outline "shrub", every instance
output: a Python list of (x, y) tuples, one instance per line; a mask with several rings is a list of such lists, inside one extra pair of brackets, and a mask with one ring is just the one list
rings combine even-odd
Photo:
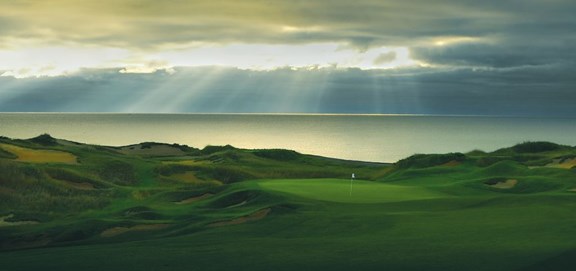
[(57, 145), (57, 140), (48, 134), (43, 134), (29, 140), (30, 141), (34, 143), (39, 144), (45, 146), (52, 146)]
[(205, 155), (209, 155), (214, 153), (219, 152), (230, 150), (236, 150), (236, 148), (230, 145), (227, 145), (223, 146), (207, 146), (201, 150), (201, 153)]
[(451, 153), (447, 154), (433, 154), (429, 155), (421, 154), (417, 154), (401, 160), (395, 164), (400, 168), (408, 168), (412, 167), (417, 168), (423, 168), (435, 166), (444, 164), (452, 161), (456, 161), (460, 162), (466, 160), (466, 156), (461, 153)]
[(271, 149), (267, 150), (259, 150), (253, 151), (254, 155), (264, 158), (281, 161), (290, 161), (298, 159), (301, 155), (297, 152), (292, 150), (276, 149)]
[(171, 145), (172, 147), (177, 148), (184, 152), (198, 154), (200, 153), (200, 150), (189, 146), (187, 145), (183, 145), (175, 143)]
[(562, 148), (562, 146), (554, 143), (548, 142), (523, 142), (525, 143), (518, 144), (512, 147), (512, 148), (515, 152), (522, 153), (536, 153), (541, 152), (554, 151)]

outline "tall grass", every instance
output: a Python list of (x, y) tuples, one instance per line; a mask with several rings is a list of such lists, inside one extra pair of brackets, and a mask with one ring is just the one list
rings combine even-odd
[(109, 160), (104, 162), (98, 166), (98, 173), (101, 178), (106, 181), (118, 184), (125, 185), (132, 185), (137, 183), (138, 179), (136, 178), (135, 169), (134, 165), (124, 161), (118, 160)]
[(102, 208), (110, 203), (110, 198), (114, 193), (113, 191), (103, 190), (83, 191), (50, 180), (49, 175), (40, 168), (32, 166), (4, 160), (0, 160), (0, 209), (10, 212), (20, 211), (23, 212), (32, 212), (61, 213), (78, 212), (90, 209), (95, 209)]

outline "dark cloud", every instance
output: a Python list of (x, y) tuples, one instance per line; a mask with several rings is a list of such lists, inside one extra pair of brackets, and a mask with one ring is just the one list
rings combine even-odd
[[(295, 44), (325, 42), (348, 44), (364, 49), (377, 46), (396, 46), (410, 48), (414, 58), (436, 65), (474, 66), (499, 68), (532, 65), (547, 65), (574, 59), (576, 42), (573, 32), (576, 27), (576, 2), (568, 0), (541, 1), (529, 0), (478, 1), (474, 0), (440, 0), (390, 1), (372, 0), (350, 1), (339, 0), (295, 1), (274, 0), (214, 1), (209, 0), (187, 1), (176, 0), (168, 1), (118, 0), (84, 1), (60, 0), (48, 1), (30, 0), (26, 1), (3, 1), (0, 5), (0, 46), (10, 47), (13, 40), (26, 40), (43, 46), (62, 43), (72, 43), (90, 46), (108, 46), (140, 51), (155, 51), (171, 48), (186, 48), (192, 42), (227, 43)], [(457, 37), (475, 38), (473, 42), (455, 43), (440, 47), (434, 45), (435, 41)]]
[(482, 5), (501, 10), (495, 18), (488, 17), (483, 20), (465, 20), (444, 29), (467, 36), (479, 37), (479, 40), (452, 44), (444, 46), (432, 46), (428, 45), (412, 46), (412, 53), (413, 57), (433, 64), (459, 66), (495, 67), (496, 68), (526, 66), (563, 64), (567, 62), (574, 62), (576, 55), (572, 49), (576, 43), (576, 37), (569, 32), (576, 27), (576, 19), (574, 19), (573, 12), (576, 8), (576, 3), (572, 1), (554, 1), (550, 2), (536, 1), (501, 1), (497, 3), (478, 1)]
[[(273, 0), (215, 1), (202, 0), (194, 1), (158, 1), (124, 0), (78, 1), (64, 0), (46, 1), (35, 0), (31, 1), (3, 1), (0, 5), (0, 16), (5, 24), (18, 27), (1, 28), (4, 37), (32, 38), (86, 42), (102, 45), (115, 45), (133, 48), (147, 48), (153, 46), (194, 42), (284, 43), (347, 42), (361, 47), (374, 46), (412, 46), (432, 38), (445, 36), (506, 37), (555, 37), (571, 34), (575, 23), (573, 12), (576, 8), (576, 2), (567, 0), (545, 1), (528, 1), (508, 0), (498, 1), (444, 0), (387, 1), (375, 0), (348, 1), (340, 0), (296, 1)], [(283, 31), (283, 26), (289, 26), (302, 31)]]
[(417, 59), (422, 60), (429, 63), (441, 65), (479, 67), (493, 67), (498, 68), (526, 66), (551, 65), (572, 62), (576, 59), (576, 51), (568, 49), (572, 43), (537, 45), (537, 42), (527, 41), (521, 44), (504, 42), (495, 44), (491, 43), (466, 43), (444, 46), (438, 46), (420, 47), (412, 49), (412, 56)]
[(121, 74), (116, 70), (100, 70), (86, 71), (75, 76), (50, 78), (20, 79), (0, 78), (0, 111), (71, 112), (197, 112), (260, 113), (265, 112), (288, 113), (359, 113), (489, 115), (524, 116), (565, 116), (576, 117), (576, 108), (573, 104), (576, 94), (573, 89), (576, 80), (566, 67), (533, 67), (503, 70), (479, 70), (469, 69), (447, 70), (433, 69), (379, 70), (365, 71), (357, 69), (322, 69), (313, 71), (284, 69), (272, 71), (256, 71), (216, 68), (177, 68), (177, 72), (171, 75), (164, 72), (149, 74)]
[[(294, 1), (274, 0), (221, 1), (207, 0), (188, 1), (114, 0), (86, 1), (64, 0), (29, 0), (25, 1), (1, 1), (0, 6), (0, 47), (14, 50), (24, 40), (30, 47), (69, 44), (85, 48), (115, 47), (144, 55), (174, 48), (190, 48), (190, 43), (201, 42), (208, 44), (230, 43), (239, 44), (298, 44), (324, 42), (353, 46), (360, 50), (384, 46), (409, 48), (412, 58), (430, 64), (429, 68), (389, 70), (322, 69), (313, 71), (282, 69), (266, 72), (216, 68), (178, 68), (174, 76), (161, 71), (151, 74), (119, 74), (122, 68), (106, 70), (91, 70), (65, 77), (26, 79), (17, 80), (0, 76), (0, 111), (89, 111), (110, 112), (133, 111), (143, 112), (164, 111), (189, 112), (290, 112), (527, 115), (576, 116), (575, 94), (576, 53), (575, 20), (576, 2), (571, 0), (505, 0), (501, 1), (445, 0), (384, 1), (380, 0), (345, 1), (341, 0)], [(394, 58), (391, 53), (378, 56), (375, 62), (384, 63)]]

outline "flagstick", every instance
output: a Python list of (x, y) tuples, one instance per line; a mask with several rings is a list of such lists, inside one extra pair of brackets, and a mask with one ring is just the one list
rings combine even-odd
[(350, 198), (352, 194), (352, 189), (353, 181), (354, 177), (355, 177), (353, 173), (352, 176), (350, 180), (350, 189), (349, 194)]
[(352, 194), (352, 187), (353, 181), (352, 183), (353, 179), (354, 178), (351, 178), (350, 183), (350, 190), (349, 194), (350, 198)]

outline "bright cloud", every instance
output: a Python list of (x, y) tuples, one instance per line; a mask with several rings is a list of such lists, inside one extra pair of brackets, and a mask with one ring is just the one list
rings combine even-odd
[[(166, 50), (151, 52), (144, 54), (116, 48), (70, 47), (53, 47), (25, 48), (17, 50), (5, 50), (0, 52), (2, 76), (12, 76), (17, 78), (47, 76), (55, 76), (73, 73), (84, 68), (121, 68), (120, 73), (151, 73), (161, 69), (173, 73), (173, 67), (221, 66), (257, 70), (270, 70), (287, 67), (297, 68), (320, 67), (331, 67), (373, 69), (385, 69), (415, 66), (419, 63), (412, 59), (407, 48), (397, 47), (380, 47), (362, 51), (355, 48), (334, 43), (320, 43), (318, 44), (274, 45), (264, 44), (240, 44), (195, 46), (188, 49)], [(381, 57), (388, 56), (387, 60)]]
[(54, 76), (63, 75), (75, 72), (83, 68), (88, 68), (109, 67), (123, 65), (125, 61), (130, 55), (129, 51), (116, 48), (97, 48), (75, 47), (32, 47), (7, 50), (0, 50), (0, 66), (1, 76), (12, 76), (18, 78), (31, 77)]
[[(378, 68), (396, 68), (417, 65), (417, 62), (411, 59), (407, 48), (397, 47), (393, 48), (383, 47), (375, 48), (365, 51), (361, 51), (355, 48), (334, 43), (318, 43), (320, 44), (288, 45), (246, 44), (238, 44), (204, 47), (186, 50), (168, 51), (152, 55), (157, 58), (163, 59), (176, 66), (230, 66), (244, 69), (267, 70), (284, 67), (300, 68), (313, 66), (324, 67), (333, 66), (347, 68), (373, 69)], [(397, 57), (384, 63), (377, 63), (377, 59), (380, 55), (392, 53)]]

